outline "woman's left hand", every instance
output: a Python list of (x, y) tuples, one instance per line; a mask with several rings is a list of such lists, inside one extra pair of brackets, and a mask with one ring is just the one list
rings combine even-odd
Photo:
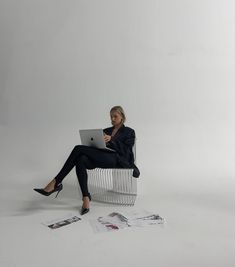
[(105, 133), (104, 138), (105, 143), (107, 143), (111, 140), (111, 136), (110, 135), (106, 135)]

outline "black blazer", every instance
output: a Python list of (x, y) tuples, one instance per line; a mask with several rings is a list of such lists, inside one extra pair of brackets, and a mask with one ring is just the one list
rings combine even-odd
[[(128, 127), (127, 127), (123, 124), (118, 130), (116, 133), (106, 145), (116, 151), (118, 159), (118, 163), (120, 167), (125, 168), (132, 168), (134, 169), (133, 174), (134, 177), (138, 178), (140, 174), (139, 170), (135, 164), (134, 163), (134, 155), (132, 149), (133, 146), (135, 142), (135, 132), (132, 128)], [(112, 136), (111, 135), (114, 128), (115, 127), (110, 127), (103, 130), (105, 134)]]

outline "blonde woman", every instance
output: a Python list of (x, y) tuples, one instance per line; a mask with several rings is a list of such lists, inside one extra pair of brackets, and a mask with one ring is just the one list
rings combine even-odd
[(91, 199), (91, 196), (88, 189), (87, 181), (88, 177), (87, 173), (87, 169), (102, 168), (134, 168), (133, 175), (135, 177), (139, 177), (140, 173), (134, 162), (134, 157), (132, 149), (135, 141), (135, 131), (129, 127), (125, 126), (126, 117), (123, 108), (120, 106), (113, 106), (110, 111), (110, 115), (112, 127), (107, 128), (103, 130), (104, 134), (104, 138), (107, 147), (109, 147), (115, 150), (115, 152), (102, 150), (97, 148), (81, 145), (76, 145), (73, 149), (61, 170), (49, 184), (44, 188), (35, 188), (34, 190), (43, 195), (48, 196), (55, 192), (59, 193), (63, 188), (62, 181), (71, 170), (75, 167), (78, 180), (83, 197), (83, 203), (81, 211), (81, 216), (89, 211), (89, 207)]

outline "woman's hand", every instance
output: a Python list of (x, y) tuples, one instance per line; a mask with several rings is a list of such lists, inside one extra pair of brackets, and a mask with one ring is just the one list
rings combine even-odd
[(109, 135), (104, 134), (104, 139), (105, 143), (107, 143), (111, 140), (111, 136)]

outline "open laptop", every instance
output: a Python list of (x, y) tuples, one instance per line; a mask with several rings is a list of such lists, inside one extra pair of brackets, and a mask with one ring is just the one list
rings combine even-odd
[(116, 151), (110, 148), (106, 147), (106, 144), (104, 140), (104, 133), (102, 129), (85, 129), (83, 130), (79, 130), (81, 141), (82, 145), (90, 146), (91, 147), (95, 147), (97, 148), (115, 152)]

